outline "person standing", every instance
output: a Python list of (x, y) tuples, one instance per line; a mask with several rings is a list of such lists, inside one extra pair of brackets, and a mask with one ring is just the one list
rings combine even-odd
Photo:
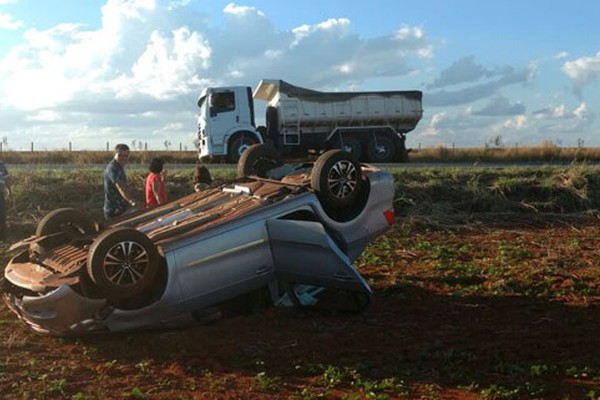
[(6, 240), (7, 232), (6, 222), (6, 218), (7, 208), (6, 201), (10, 195), (10, 184), (9, 180), (10, 176), (8, 171), (3, 161), (0, 160), (0, 241)]
[(162, 159), (158, 158), (153, 158), (150, 163), (149, 167), (150, 173), (146, 176), (145, 187), (146, 207), (149, 208), (155, 207), (163, 204), (167, 202), (166, 185), (166, 177), (167, 171), (164, 167), (164, 163)]
[(109, 219), (122, 214), (132, 207), (134, 208), (138, 205), (131, 195), (127, 182), (126, 174), (124, 168), (128, 161), (130, 152), (129, 147), (125, 144), (116, 144), (114, 157), (108, 164), (104, 172), (104, 203), (103, 210), (105, 219)]

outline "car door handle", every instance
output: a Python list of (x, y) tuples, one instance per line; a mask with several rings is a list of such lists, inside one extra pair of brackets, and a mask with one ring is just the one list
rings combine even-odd
[(270, 271), (271, 269), (271, 268), (267, 266), (265, 266), (258, 268), (255, 272), (256, 275), (259, 275), (264, 274)]
[(336, 280), (347, 282), (352, 280), (352, 276), (346, 273), (342, 272), (338, 272), (333, 275)]

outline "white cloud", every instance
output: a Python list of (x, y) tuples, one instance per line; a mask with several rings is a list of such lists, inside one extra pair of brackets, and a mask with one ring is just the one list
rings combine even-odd
[(581, 95), (582, 89), (586, 86), (595, 81), (600, 71), (600, 51), (591, 57), (582, 57), (578, 59), (564, 63), (562, 70), (572, 81), (574, 89), (577, 94)]
[[(576, 115), (572, 111), (568, 111), (566, 104), (560, 104), (558, 105), (550, 105), (543, 108), (532, 113), (536, 119), (540, 120), (557, 119), (568, 119), (576, 117)], [(585, 107), (585, 104), (582, 105)]]
[(563, 59), (569, 56), (569, 53), (565, 51), (562, 51), (558, 53), (553, 57), (558, 60), (560, 59)]
[(422, 136), (437, 136), (439, 133), (439, 127), (447, 117), (447, 112), (441, 112), (433, 114), (428, 125), (422, 132)]
[(249, 15), (255, 14), (259, 16), (263, 17), (265, 16), (262, 11), (258, 10), (254, 7), (244, 6), (240, 6), (234, 3), (228, 3), (224, 9), (224, 13), (238, 17), (245, 17)]
[(13, 17), (9, 14), (4, 13), (0, 13), (0, 29), (4, 29), (11, 30), (17, 29), (23, 27), (24, 23), (20, 20), (14, 20)]
[(523, 130), (527, 127), (528, 117), (524, 115), (518, 115), (514, 117), (507, 120), (503, 122), (503, 127), (507, 129), (519, 130)]

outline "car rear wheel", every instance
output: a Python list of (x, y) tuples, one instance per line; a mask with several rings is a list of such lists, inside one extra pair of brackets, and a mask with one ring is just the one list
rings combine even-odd
[(266, 177), (268, 172), (272, 169), (279, 167), (283, 165), (283, 159), (277, 150), (270, 146), (263, 144), (256, 144), (249, 147), (241, 156), (237, 165), (237, 173), (238, 177), (244, 177), (254, 175), (261, 177)]
[(311, 175), (311, 185), (326, 211), (339, 211), (349, 207), (358, 199), (363, 189), (362, 171), (359, 163), (351, 157), (351, 155), (340, 150), (334, 149), (326, 152), (319, 157), (315, 163)]
[(54, 234), (60, 232), (64, 232), (71, 237), (78, 237), (87, 235), (95, 232), (96, 230), (95, 226), (91, 219), (81, 211), (71, 208), (60, 208), (49, 213), (41, 220), (36, 229), (35, 235), (38, 237)]
[(145, 234), (132, 228), (126, 227), (118, 227), (103, 232), (90, 247), (87, 263), (87, 273), (104, 296), (110, 300), (118, 300), (126, 298), (133, 298), (142, 294), (153, 285), (158, 274), (159, 264), (159, 255), (155, 245)]

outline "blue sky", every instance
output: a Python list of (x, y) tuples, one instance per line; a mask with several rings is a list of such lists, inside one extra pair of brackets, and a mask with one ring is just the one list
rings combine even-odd
[(564, 1), (384, 0), (367, 2), (328, 0), (281, 1), (157, 0), (90, 0), (74, 2), (63, 0), (0, 0), (0, 136), (6, 149), (28, 150), (32, 141), (37, 149), (64, 149), (71, 143), (74, 149), (104, 149), (107, 142), (147, 143), (150, 149), (164, 149), (165, 140), (192, 150), (196, 131), (196, 97), (204, 86), (233, 85), (255, 86), (262, 78), (277, 78), (315, 90), (423, 90), (425, 115), (415, 130), (407, 135), (407, 145), (414, 148), (435, 146), (480, 147), (485, 145), (526, 146), (550, 142), (562, 146), (600, 146), (600, 27), (597, 22), (600, 6), (597, 0)]

